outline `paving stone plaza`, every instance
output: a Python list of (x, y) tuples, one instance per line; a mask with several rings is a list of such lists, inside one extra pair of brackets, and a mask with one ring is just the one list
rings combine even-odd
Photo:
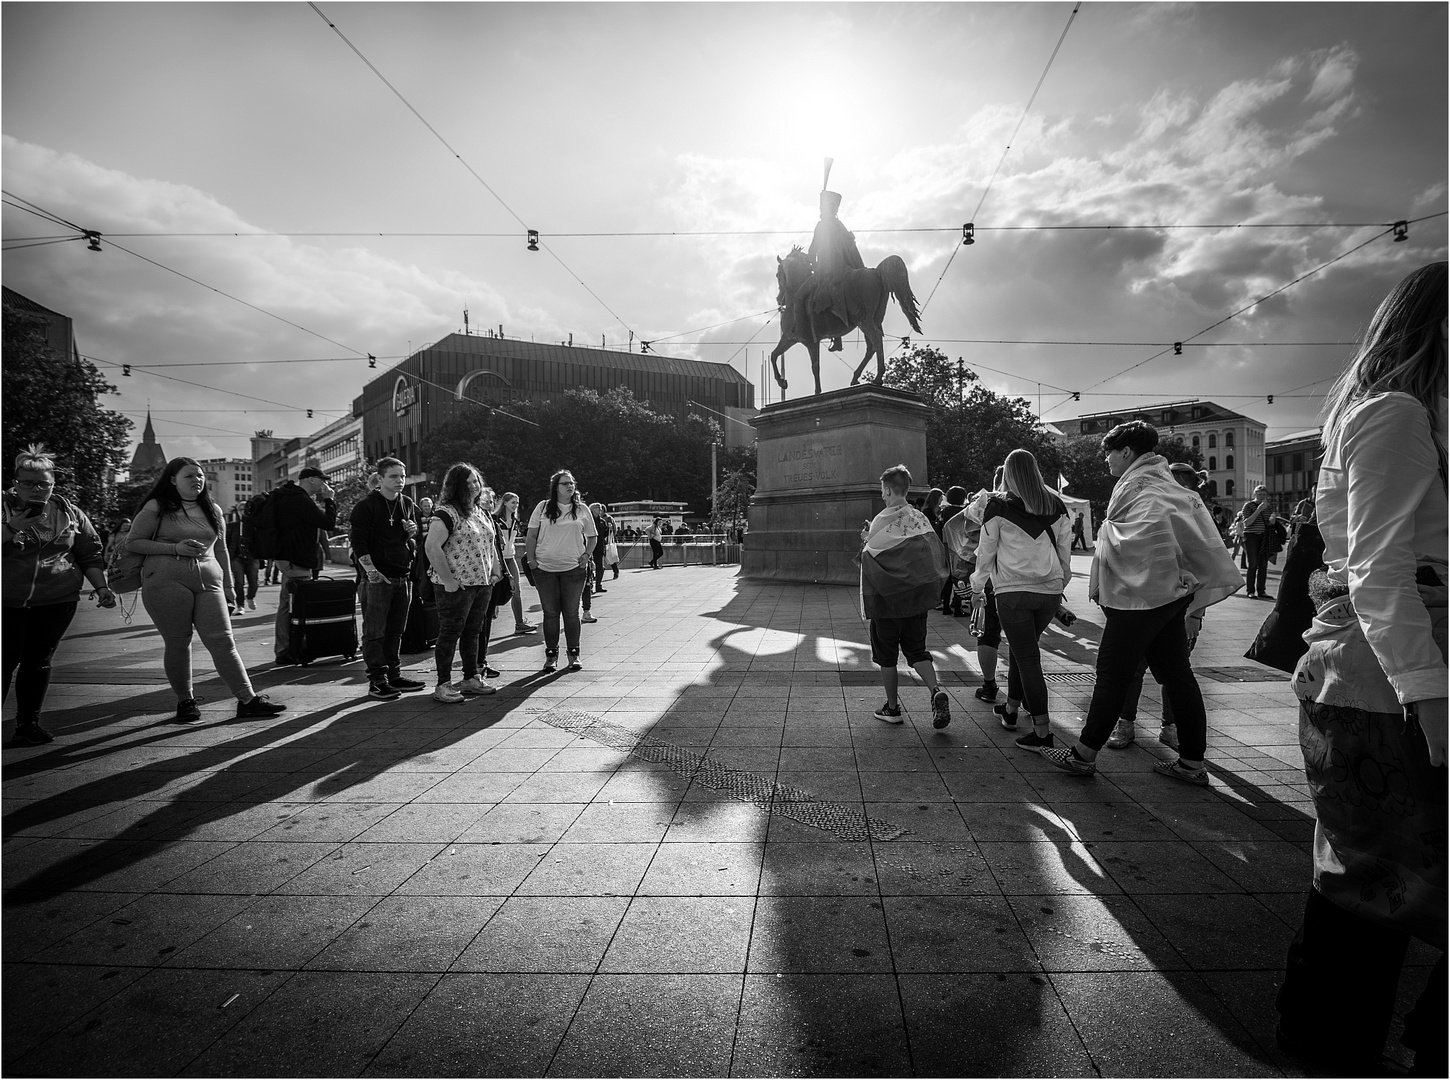
[[(293, 707), (275, 721), (241, 721), (200, 644), (194, 648), (204, 722), (176, 726), (157, 635), (141, 610), (130, 625), (86, 602), (58, 654), (46, 719), (54, 745), (4, 750), (4, 1068), (7, 1075), (992, 1076), (1081, 1075), (1302, 1076), (1273, 1043), (1273, 996), (1308, 885), (1312, 808), (1304, 790), (1293, 695), (1284, 677), (1241, 658), (1270, 605), (1238, 597), (1210, 609), (1194, 658), (1209, 711), (1209, 790), (1154, 774), (1159, 696), (1148, 680), (1135, 747), (1102, 753), (1096, 779), (1072, 778), (1018, 748), (973, 691), (980, 681), (966, 621), (932, 614), (929, 642), (953, 706), (951, 727), (933, 731), (926, 691), (903, 669), (904, 726), (872, 718), (884, 698), (852, 589), (743, 582), (734, 566), (627, 570), (593, 604), (598, 623), (584, 626), (584, 672), (542, 676), (538, 636), (495, 640), (489, 661), (502, 672), (497, 695), (450, 706), (420, 694), (395, 702), (368, 701), (360, 664), (270, 669), (276, 587), (264, 588), (236, 632), (258, 687)], [(1085, 600), (1087, 557), (1078, 556), (1068, 598), (1080, 621), (1043, 636), (1055, 733), (1073, 736), (1088, 699), (1101, 614)], [(1431, 954), (1412, 948), (1400, 1010), (1423, 986)], [(408, 674), (432, 681), (431, 653), (407, 656)]]

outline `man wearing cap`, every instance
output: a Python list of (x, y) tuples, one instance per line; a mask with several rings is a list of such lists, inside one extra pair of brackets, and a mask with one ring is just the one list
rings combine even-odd
[[(864, 263), (855, 243), (854, 236), (837, 217), (842, 196), (835, 192), (823, 189), (820, 194), (820, 220), (815, 229), (809, 253), (815, 260), (815, 293), (812, 303), (813, 312), (833, 311), (844, 325), (849, 325), (844, 293), (845, 276), (849, 271), (864, 268)], [(828, 351), (842, 351), (842, 339), (836, 336)]]
[(276, 533), (276, 568), (281, 586), (275, 629), (274, 654), (278, 663), (293, 662), (289, 652), (289, 606), (288, 581), (311, 579), (314, 570), (320, 568), (320, 529), (330, 533), (336, 526), (337, 511), (333, 491), (323, 471), (315, 467), (302, 468), (297, 482), (288, 481), (271, 493)]

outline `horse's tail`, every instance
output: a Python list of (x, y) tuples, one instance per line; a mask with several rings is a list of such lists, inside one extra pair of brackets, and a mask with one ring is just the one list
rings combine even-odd
[(892, 255), (879, 262), (877, 269), (883, 284), (896, 299), (915, 333), (922, 334), (917, 301), (911, 289), (906, 264), (899, 256)]

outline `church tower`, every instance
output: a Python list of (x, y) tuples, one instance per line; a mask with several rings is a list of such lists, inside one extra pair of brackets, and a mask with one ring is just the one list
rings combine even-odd
[(157, 442), (150, 414), (148, 409), (146, 421), (141, 442), (136, 447), (130, 465), (130, 471), (133, 478), (141, 473), (158, 471), (164, 468), (168, 460), (163, 450)]

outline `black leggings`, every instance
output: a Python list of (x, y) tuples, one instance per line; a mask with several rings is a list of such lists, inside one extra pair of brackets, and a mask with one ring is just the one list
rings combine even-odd
[(1267, 559), (1264, 549), (1267, 543), (1267, 536), (1263, 533), (1250, 533), (1245, 536), (1245, 552), (1247, 567), (1247, 593), (1263, 595), (1266, 589)]
[(8, 697), (13, 676), (18, 666), (20, 674), (16, 680), (17, 702), (16, 721), (22, 725), (38, 722), (50, 680), (52, 657), (77, 611), (78, 601), (32, 607), (3, 607), (3, 645), (4, 697)]

